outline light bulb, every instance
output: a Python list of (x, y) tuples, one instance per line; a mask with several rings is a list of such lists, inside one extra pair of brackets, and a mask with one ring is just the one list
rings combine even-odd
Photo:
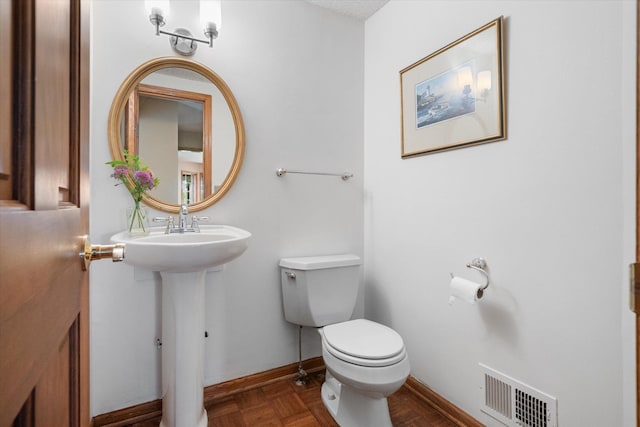
[(210, 32), (214, 40), (218, 36), (221, 26), (221, 0), (200, 0), (200, 14), (201, 28), (208, 37)]
[(169, 15), (170, 9), (170, 5), (169, 0), (145, 0), (145, 7), (149, 16), (155, 15), (159, 15), (160, 17), (165, 18)]

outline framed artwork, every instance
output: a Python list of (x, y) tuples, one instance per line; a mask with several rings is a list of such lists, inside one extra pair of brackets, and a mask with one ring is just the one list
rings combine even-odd
[(503, 56), (503, 34), (504, 20), (502, 16), (400, 71), (401, 97), (402, 147), (401, 151), (402, 159), (506, 139)]

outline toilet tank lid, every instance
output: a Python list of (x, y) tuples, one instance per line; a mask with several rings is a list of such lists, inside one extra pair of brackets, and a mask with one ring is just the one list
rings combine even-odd
[(283, 258), (280, 261), (280, 266), (282, 267), (300, 270), (312, 270), (329, 268), (353, 266), (360, 265), (362, 260), (356, 255), (350, 254), (341, 254), (339, 255), (317, 256)]

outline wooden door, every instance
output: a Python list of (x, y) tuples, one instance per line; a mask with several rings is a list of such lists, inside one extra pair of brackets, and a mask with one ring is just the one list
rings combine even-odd
[(640, 0), (636, 0), (636, 13), (637, 17), (636, 24), (636, 94), (636, 234), (636, 258), (635, 263), (631, 267), (631, 276), (630, 301), (631, 309), (636, 313), (636, 420), (636, 425), (640, 427), (640, 291), (640, 286), (638, 286), (640, 277)]
[(89, 426), (89, 387), (88, 275), (82, 271), (79, 255), (83, 235), (88, 234), (89, 88), (89, 0), (0, 0), (0, 426)]

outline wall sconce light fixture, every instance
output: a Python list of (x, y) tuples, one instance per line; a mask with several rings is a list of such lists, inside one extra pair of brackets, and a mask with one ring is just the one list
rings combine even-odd
[(194, 54), (197, 48), (197, 43), (203, 43), (212, 48), (213, 42), (218, 36), (221, 24), (221, 0), (200, 0), (200, 20), (204, 35), (208, 39), (201, 39), (195, 38), (189, 30), (182, 28), (178, 28), (173, 32), (167, 32), (159, 29), (166, 24), (166, 19), (169, 14), (170, 8), (170, 4), (169, 0), (145, 0), (145, 6), (149, 15), (149, 20), (156, 30), (156, 35), (164, 34), (170, 36), (170, 43), (174, 51), (184, 56), (190, 56)]

